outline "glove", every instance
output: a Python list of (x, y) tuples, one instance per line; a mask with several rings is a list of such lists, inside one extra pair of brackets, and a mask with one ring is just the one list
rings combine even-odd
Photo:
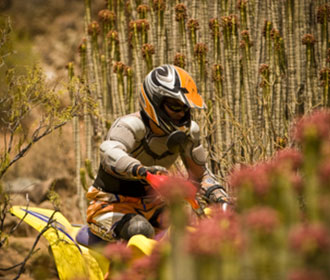
[(223, 187), (219, 185), (215, 185), (208, 187), (205, 191), (204, 196), (209, 203), (219, 203), (223, 204), (225, 203), (229, 203), (229, 199), (224, 187)]
[(166, 174), (168, 173), (167, 169), (161, 166), (156, 166), (158, 165), (152, 166), (146, 166), (138, 164), (134, 166), (133, 165), (132, 173), (134, 177), (141, 180), (145, 180), (147, 173), (148, 172), (154, 174), (160, 175), (161, 174)]

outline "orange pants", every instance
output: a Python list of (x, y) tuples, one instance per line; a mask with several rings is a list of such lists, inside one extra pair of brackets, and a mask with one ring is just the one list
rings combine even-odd
[(116, 224), (122, 219), (125, 214), (139, 214), (143, 216), (154, 226), (156, 231), (165, 228), (161, 220), (163, 210), (165, 205), (163, 201), (158, 197), (153, 196), (141, 198), (125, 196), (104, 192), (92, 186), (89, 189), (86, 196), (91, 202), (87, 210), (87, 222), (92, 232), (103, 239), (109, 241), (114, 241), (116, 238), (114, 231)]

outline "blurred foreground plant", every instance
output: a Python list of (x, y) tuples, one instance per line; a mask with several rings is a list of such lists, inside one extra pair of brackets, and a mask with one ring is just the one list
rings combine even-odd
[(162, 187), (162, 195), (167, 197), (171, 225), (168, 236), (155, 248), (153, 254), (137, 261), (117, 275), (115, 279), (159, 279), (267, 279), (286, 279), (295, 280), (312, 279), (330, 279), (330, 190), (329, 186), (330, 138), (330, 111), (319, 111), (301, 119), (297, 122), (292, 134), (296, 147), (280, 150), (271, 160), (234, 170), (228, 179), (235, 191), (236, 200), (234, 208), (224, 212), (219, 206), (212, 206), (209, 217), (201, 219), (191, 219), (183, 200), (187, 193), (178, 191), (181, 186), (178, 180)]

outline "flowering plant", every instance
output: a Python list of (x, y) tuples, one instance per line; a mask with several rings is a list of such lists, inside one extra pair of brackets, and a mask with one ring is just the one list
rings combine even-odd
[[(174, 191), (173, 184), (179, 184), (180, 180), (158, 185), (159, 192), (165, 194), (169, 205), (171, 227), (169, 237), (161, 242), (151, 255), (139, 260), (132, 264), (118, 276), (118, 279), (151, 279), (205, 279), (286, 279), (301, 280), (313, 278), (318, 279), (328, 279), (330, 275), (330, 267), (328, 261), (330, 257), (330, 208), (329, 168), (330, 150), (330, 111), (320, 111), (301, 119), (297, 122), (292, 135), (296, 147), (283, 149), (279, 151), (269, 160), (235, 170), (228, 176), (228, 181), (236, 197), (235, 207), (224, 212), (222, 208), (216, 205), (211, 206), (210, 216), (202, 219), (189, 219), (189, 214), (184, 209), (183, 197), (191, 196), (191, 189), (186, 186), (180, 192)], [(193, 228), (187, 227), (191, 220)]]

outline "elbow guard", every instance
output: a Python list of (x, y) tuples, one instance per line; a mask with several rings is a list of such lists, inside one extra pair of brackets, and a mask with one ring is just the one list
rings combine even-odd
[(200, 129), (197, 123), (193, 121), (192, 121), (189, 134), (190, 142), (186, 147), (186, 155), (187, 155), (198, 165), (205, 165), (207, 160), (207, 154), (203, 146), (199, 143), (200, 137)]
[(107, 140), (102, 143), (100, 147), (101, 153), (101, 163), (105, 170), (108, 170), (115, 169), (113, 170), (119, 173), (130, 172), (129, 168), (130, 169), (133, 165), (141, 163), (139, 161), (129, 156), (125, 151), (125, 147), (122, 143), (115, 141)]
[(207, 154), (203, 146), (201, 145), (198, 146), (193, 148), (191, 152), (191, 157), (196, 164), (199, 165), (205, 165), (207, 160)]

